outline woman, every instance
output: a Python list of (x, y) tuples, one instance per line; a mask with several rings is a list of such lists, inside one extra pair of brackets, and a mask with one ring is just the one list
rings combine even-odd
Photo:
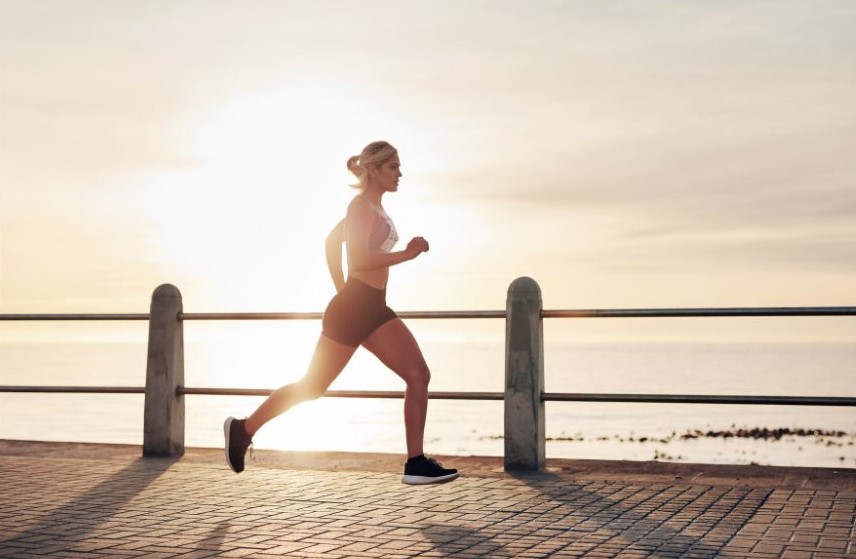
[[(329, 270), (337, 291), (324, 312), (321, 334), (307, 372), (300, 381), (278, 388), (246, 419), (227, 418), (224, 425), (227, 463), (236, 473), (243, 471), (245, 454), (255, 433), (266, 423), (298, 403), (320, 397), (342, 371), (360, 344), (369, 350), (406, 382), (404, 414), (408, 458), (402, 480), (406, 484), (424, 484), (450, 481), (458, 476), (457, 470), (444, 468), (434, 460), (424, 457), (423, 444), (430, 373), (417, 342), (408, 328), (386, 304), (385, 297), (390, 267), (413, 259), (430, 249), (423, 237), (413, 238), (402, 251), (392, 251), (398, 237), (394, 224), (382, 208), (382, 196), (388, 192), (396, 192), (401, 174), (397, 149), (383, 141), (368, 144), (360, 154), (349, 159), (346, 166), (359, 180), (354, 186), (360, 191), (348, 206), (346, 217), (336, 225), (327, 238), (326, 253)], [(345, 282), (341, 259), (341, 246), (344, 241), (347, 251), (348, 277)]]

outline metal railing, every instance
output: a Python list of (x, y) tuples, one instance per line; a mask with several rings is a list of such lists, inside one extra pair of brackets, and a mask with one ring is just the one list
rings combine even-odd
[[(545, 393), (543, 375), (543, 318), (769, 317), (856, 316), (856, 307), (766, 307), (543, 310), (539, 285), (529, 278), (518, 278), (509, 288), (505, 311), (418, 311), (397, 313), (402, 319), (506, 319), (506, 392), (428, 392), (431, 399), (505, 401), (505, 463), (507, 469), (542, 469), (544, 465), (544, 402), (579, 402), (828, 406), (856, 407), (856, 397), (736, 395)], [(267, 396), (273, 389), (188, 387), (183, 385), (183, 323), (187, 321), (250, 320), (320, 320), (323, 314), (318, 312), (217, 313), (183, 313), (180, 292), (174, 286), (163, 285), (154, 292), (151, 313), (77, 314), (0, 314), (0, 321), (149, 321), (149, 358), (146, 387), (92, 386), (0, 385), (0, 393), (65, 393), (146, 394), (146, 417), (144, 423), (144, 454), (173, 455), (184, 452), (184, 395)], [(322, 396), (340, 398), (394, 399), (405, 397), (402, 391), (329, 390)]]

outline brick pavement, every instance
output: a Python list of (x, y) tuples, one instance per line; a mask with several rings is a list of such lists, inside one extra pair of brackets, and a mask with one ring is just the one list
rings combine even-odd
[(399, 458), (383, 456), (358, 460), (343, 455), (316, 459), (294, 454), (278, 460), (265, 452), (240, 475), (232, 474), (222, 462), (220, 451), (192, 452), (180, 460), (140, 459), (137, 449), (114, 450), (107, 445), (95, 445), (86, 452), (63, 445), (19, 445), (2, 440), (0, 467), (0, 557), (173, 557), (330, 558), (489, 557), (694, 558), (856, 558), (856, 470), (830, 471), (561, 461), (546, 474), (512, 476), (499, 470), (499, 459), (446, 459), (451, 465), (464, 467), (464, 476), (450, 484), (410, 488), (401, 484)]

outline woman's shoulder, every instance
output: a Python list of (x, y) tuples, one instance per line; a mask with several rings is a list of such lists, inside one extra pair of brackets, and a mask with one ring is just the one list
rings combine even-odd
[(347, 214), (350, 215), (356, 213), (364, 215), (370, 215), (373, 211), (372, 207), (368, 201), (363, 197), (357, 194), (350, 202), (347, 209)]

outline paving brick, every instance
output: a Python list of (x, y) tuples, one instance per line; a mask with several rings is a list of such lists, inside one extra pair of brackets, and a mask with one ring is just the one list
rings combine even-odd
[(71, 458), (61, 455), (37, 456), (0, 455), (0, 557), (167, 557), (202, 558), (343, 557), (355, 558), (469, 557), (598, 557), (707, 559), (711, 557), (789, 559), (853, 556), (856, 548), (856, 482), (835, 483), (820, 489), (790, 489), (766, 485), (714, 483), (688, 475), (676, 483), (674, 477), (653, 482), (616, 477), (600, 479), (594, 469), (578, 474), (514, 476), (504, 474), (466, 475), (450, 484), (425, 488), (401, 486), (399, 465), (387, 472), (305, 470), (253, 466), (237, 477), (218, 462), (185, 460), (164, 461), (131, 457)]

